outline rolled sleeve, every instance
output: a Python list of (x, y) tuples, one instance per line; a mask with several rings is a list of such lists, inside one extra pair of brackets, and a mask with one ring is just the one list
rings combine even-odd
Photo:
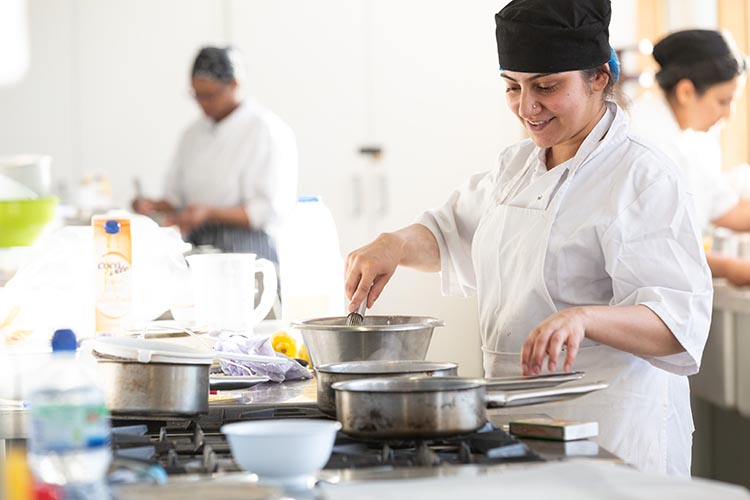
[(472, 241), (480, 220), (493, 196), (496, 184), (497, 171), (476, 174), (451, 194), (446, 203), (439, 208), (425, 212), (417, 222), (425, 226), (434, 235), (439, 247), (441, 268), (441, 290), (444, 295), (467, 297), (476, 294), (477, 281), (472, 256)]
[(668, 356), (643, 357), (653, 365), (679, 375), (690, 375), (698, 372), (710, 324), (713, 291), (711, 277), (699, 238), (694, 227), (691, 205), (692, 201), (688, 194), (682, 192), (676, 178), (662, 177), (649, 186), (622, 212), (604, 234), (603, 239), (607, 271), (612, 278), (613, 292), (612, 306), (645, 305), (662, 320), (686, 351)]

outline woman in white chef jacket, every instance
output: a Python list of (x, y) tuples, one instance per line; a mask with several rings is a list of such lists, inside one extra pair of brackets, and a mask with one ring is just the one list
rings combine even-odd
[[(670, 34), (655, 45), (653, 55), (660, 67), (656, 77), (660, 90), (657, 94), (647, 93), (638, 100), (631, 111), (633, 129), (645, 139), (651, 141), (665, 152), (685, 173), (694, 199), (699, 228), (704, 232), (710, 224), (738, 231), (750, 231), (750, 203), (746, 200), (740, 200), (721, 173), (721, 154), (717, 125), (730, 117), (734, 98), (745, 69), (745, 61), (737, 51), (729, 34), (710, 30), (686, 30)], [(750, 285), (750, 265), (744, 260), (708, 253), (707, 260), (714, 276), (726, 278), (735, 285)]]
[(239, 53), (231, 47), (203, 47), (195, 58), (191, 74), (193, 93), (204, 115), (188, 127), (181, 138), (172, 167), (168, 170), (164, 199), (158, 200), (136, 199), (133, 203), (134, 210), (147, 215), (163, 213), (166, 223), (178, 225), (187, 240), (196, 245), (211, 245), (227, 252), (250, 252), (277, 262), (277, 257), (273, 234), (283, 216), (295, 205), (297, 184), (297, 149), (293, 132), (285, 123), (271, 112), (249, 99), (242, 99), (240, 89), (244, 74)]
[(630, 111), (632, 129), (644, 139), (658, 145), (685, 173), (694, 198), (699, 229), (703, 231), (711, 224), (739, 231), (750, 231), (750, 203), (740, 200), (721, 174), (721, 154), (717, 125), (730, 117), (740, 78), (745, 70), (745, 62), (737, 51), (728, 33), (695, 29), (676, 32), (665, 37), (654, 46), (653, 55), (660, 68), (656, 75), (659, 91), (647, 93), (637, 100)]
[(418, 223), (381, 236), (347, 256), (346, 285), (352, 311), (367, 297), (370, 308), (399, 265), (442, 274), (443, 293), (464, 296), (477, 293), (485, 374), (490, 377), (575, 369), (586, 370), (588, 379), (609, 381), (610, 388), (573, 401), (534, 409), (557, 417), (600, 422), (599, 443), (642, 470), (689, 476), (693, 428), (687, 375), (697, 373), (709, 326), (712, 292), (711, 280), (693, 218), (692, 207), (676, 167), (662, 153), (631, 138), (624, 112), (609, 98), (618, 68), (607, 38), (611, 9), (609, 0), (513, 0), (495, 16), (499, 60), (509, 106), (532, 137), (501, 152), (496, 168), (470, 177), (443, 206), (425, 213)]

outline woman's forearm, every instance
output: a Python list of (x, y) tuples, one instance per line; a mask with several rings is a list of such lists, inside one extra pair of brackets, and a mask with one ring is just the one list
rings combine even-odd
[(643, 305), (634, 306), (588, 306), (580, 308), (584, 319), (585, 336), (593, 341), (624, 351), (643, 356), (665, 356), (679, 353), (685, 350), (666, 325), (654, 311)]
[(436, 272), (440, 271), (440, 256), (438, 244), (432, 232), (423, 225), (419, 224), (413, 224), (390, 234), (400, 242), (401, 248), (401, 258), (399, 264), (408, 267), (425, 272)]

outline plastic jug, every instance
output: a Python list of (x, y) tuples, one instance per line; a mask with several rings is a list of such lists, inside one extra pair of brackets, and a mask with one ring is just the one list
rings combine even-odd
[(343, 315), (345, 311), (344, 276), (343, 260), (340, 253), (338, 235), (333, 216), (319, 196), (306, 196), (299, 199), (280, 235), (280, 258), (282, 318), (286, 322), (304, 319)]
[[(190, 279), (194, 302), (194, 317), (196, 325), (206, 326), (211, 330), (228, 330), (241, 332), (251, 336), (254, 325), (262, 321), (270, 311), (276, 298), (277, 288), (277, 279), (274, 263), (265, 259), (256, 259), (256, 254), (244, 253), (217, 253), (188, 255), (187, 260), (190, 267)], [(262, 272), (263, 293), (257, 307), (254, 307), (256, 290), (255, 283), (255, 272)]]

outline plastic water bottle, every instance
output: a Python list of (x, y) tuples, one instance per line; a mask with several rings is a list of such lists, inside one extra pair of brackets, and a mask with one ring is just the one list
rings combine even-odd
[(93, 382), (94, 378), (76, 358), (76, 336), (71, 330), (56, 330), (52, 340), (53, 355), (50, 363), (39, 374), (39, 384), (33, 388), (29, 396), (30, 412), (29, 426), (28, 459), (33, 473), (38, 481), (62, 486), (66, 499), (91, 498), (104, 499), (109, 498), (105, 478), (111, 459), (110, 439), (111, 433), (108, 413), (101, 390)]
[(300, 198), (282, 232), (280, 240), (280, 258), (282, 317), (283, 321), (289, 321), (328, 316), (341, 316), (345, 314), (344, 272), (337, 230), (332, 214), (319, 196), (306, 196)]

